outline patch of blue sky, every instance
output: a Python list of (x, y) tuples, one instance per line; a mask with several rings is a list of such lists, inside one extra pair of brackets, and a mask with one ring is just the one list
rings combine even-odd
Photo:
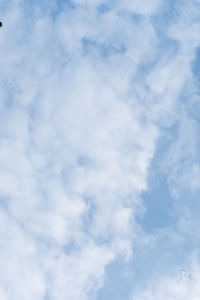
[(28, 31), (30, 34), (30, 30), (33, 25), (33, 20), (42, 18), (46, 17), (51, 18), (53, 22), (57, 17), (59, 15), (65, 12), (69, 11), (76, 10), (77, 6), (73, 1), (69, 0), (58, 0), (60, 1), (52, 0), (49, 1), (47, 0), (42, 1), (42, 2), (38, 0), (34, 1), (29, 1), (28, 5), (24, 5), (24, 12), (26, 12), (26, 15), (28, 19), (26, 25), (30, 25), (28, 26), (27, 27)]
[(86, 232), (90, 232), (91, 230), (93, 220), (94, 222), (95, 215), (97, 211), (97, 208), (94, 202), (94, 199), (93, 198), (88, 196), (89, 197), (85, 196), (87, 197), (84, 197), (84, 202), (86, 203), (87, 207), (87, 214), (84, 218), (84, 222), (83, 226), (84, 226)]
[(15, 83), (7, 79), (8, 80), (6, 80), (2, 82), (2, 87), (3, 85), (5, 95), (2, 100), (4, 101), (2, 101), (4, 105), (4, 109), (8, 109), (8, 110), (16, 107), (16, 102), (15, 100), (16, 96), (15, 96), (19, 91), (19, 90), (15, 84)]
[(51, 300), (50, 296), (49, 296), (47, 292), (44, 297), (44, 300)]
[(143, 20), (144, 22), (144, 16), (140, 14), (133, 13), (132, 15), (131, 13), (131, 19), (134, 24), (137, 24), (142, 22)]
[(178, 133), (178, 124), (176, 123), (167, 130), (163, 130), (161, 137), (157, 145), (157, 150), (153, 159), (150, 166), (148, 174), (148, 189), (141, 194), (141, 195), (145, 209), (145, 212), (143, 216), (140, 215), (138, 221), (142, 227), (145, 232), (151, 233), (162, 228), (173, 227), (176, 225), (177, 221), (175, 217), (175, 211), (174, 200), (170, 192), (168, 181), (168, 176), (164, 171), (162, 165), (163, 160), (173, 140), (176, 140)]
[(168, 30), (170, 25), (173, 24), (178, 17), (178, 8), (176, 8), (177, 4), (177, 1), (169, 0), (171, 1), (163, 2), (162, 7), (159, 12), (160, 13), (152, 17), (152, 23), (156, 32), (157, 37), (159, 38), (158, 41), (158, 45), (157, 49), (165, 56), (167, 55), (170, 59), (173, 55), (175, 56), (178, 52), (180, 48), (178, 41), (174, 40), (168, 36)]
[(65, 254), (65, 255), (69, 255), (73, 253), (73, 254), (77, 253), (75, 252), (78, 251), (78, 246), (76, 241), (72, 238), (66, 245), (64, 245), (62, 249)]
[(52, 17), (54, 17), (58, 15), (59, 14), (63, 13), (63, 11), (73, 11), (77, 9), (78, 6), (79, 5), (74, 2), (70, 0), (60, 0), (55, 2), (55, 6), (53, 10), (52, 11)]
[(157, 33), (166, 33), (170, 24), (172, 24), (177, 18), (179, 14), (179, 10), (178, 7), (179, 1), (175, 0), (171, 0), (167, 1), (163, 1), (162, 4), (161, 9), (160, 7), (159, 13), (151, 17), (152, 21)]
[(97, 12), (100, 14), (104, 14), (110, 11), (111, 8), (109, 4), (108, 3), (104, 4), (106, 3), (99, 5), (97, 8)]
[(123, 260), (119, 258), (114, 262), (112, 263), (106, 268), (105, 283), (105, 284), (98, 292), (96, 300), (109, 300), (113, 299), (116, 300), (129, 299), (132, 290), (134, 277), (131, 268), (130, 262), (128, 263), (127, 263)]
[(0, 199), (0, 207), (5, 210), (8, 211), (9, 209), (11, 199), (10, 198), (5, 196), (1, 196)]
[[(163, 166), (165, 165), (164, 161), (168, 161), (169, 166), (165, 169), (169, 177), (172, 172), (172, 167), (176, 168), (176, 173), (180, 175), (180, 177), (186, 172), (194, 165), (200, 163), (199, 154), (198, 156), (199, 150), (199, 143), (198, 132), (199, 124), (190, 114), (189, 118), (187, 113), (183, 110), (182, 117), (178, 118), (176, 122), (166, 131), (167, 135), (167, 138), (169, 142), (165, 147), (162, 152)], [(187, 185), (182, 187), (184, 191), (189, 187)], [(186, 106), (186, 112), (189, 105), (190, 107), (190, 100)], [(193, 109), (197, 108), (194, 105)], [(192, 196), (192, 191), (190, 191), (190, 192)]]
[(142, 194), (141, 196), (143, 200), (146, 210), (142, 218), (139, 223), (141, 224), (143, 229), (147, 232), (151, 233), (155, 230), (171, 226), (175, 223), (174, 208), (174, 200), (170, 194), (169, 188), (168, 186), (167, 179), (163, 174), (158, 173), (156, 177), (151, 181), (157, 184), (150, 184), (150, 189)]
[(105, 1), (101, 1), (99, 5), (96, 6), (97, 14), (102, 15), (108, 13), (113, 9), (115, 8), (117, 3), (116, 2), (115, 0), (109, 0)]
[(142, 227), (145, 231), (151, 233), (156, 230), (176, 225), (175, 211), (174, 200), (170, 192), (168, 181), (168, 175), (164, 172), (162, 164), (163, 159), (164, 159), (169, 147), (173, 141), (177, 138), (178, 132), (178, 124), (174, 124), (169, 129), (162, 132), (162, 137), (159, 141), (157, 146), (157, 150), (150, 166), (148, 176), (148, 189), (141, 194), (141, 195), (145, 209), (145, 212), (143, 216), (139, 216), (138, 220)]
[(186, 83), (185, 87), (179, 98), (180, 98), (180, 102), (182, 102), (185, 106), (185, 111), (190, 119), (197, 122), (197, 126), (199, 126), (200, 116), (199, 112), (200, 110), (200, 90), (198, 82), (199, 82), (199, 69), (195, 67), (197, 66), (195, 64), (199, 65), (199, 63), (198, 59), (196, 64), (195, 60), (196, 62), (196, 58), (192, 64), (193, 78), (192, 77), (193, 81), (194, 84), (189, 83), (189, 87), (187, 83)]
[(196, 50), (196, 53), (194, 61), (193, 59), (192, 68), (193, 74), (197, 84), (198, 89), (199, 87), (199, 93), (200, 91), (199, 85), (200, 81), (200, 48), (199, 46)]
[[(168, 255), (173, 256), (175, 250), (178, 254), (177, 259), (177, 264), (181, 266), (181, 260), (186, 261), (187, 255), (194, 249), (199, 247), (199, 239), (196, 233), (191, 238), (192, 227), (197, 226), (198, 228), (199, 212), (200, 207), (198, 199), (199, 197), (199, 189), (191, 189), (187, 184), (178, 186), (178, 181), (173, 182), (171, 178), (171, 172), (172, 174), (174, 165), (169, 165), (166, 169), (165, 162), (170, 161), (169, 154), (170, 148), (177, 140), (179, 137), (180, 124), (178, 120), (170, 127), (162, 131), (162, 137), (159, 141), (156, 152), (149, 171), (148, 190), (142, 193), (143, 203), (146, 210), (144, 214), (138, 217), (138, 221), (144, 231), (148, 234), (153, 234), (158, 237), (158, 240), (162, 238), (163, 232), (173, 232), (174, 235), (178, 234), (176, 239), (171, 242), (171, 249)], [(194, 163), (198, 164), (198, 158), (190, 152), (192, 150), (183, 148), (183, 151), (180, 153), (176, 172), (177, 181), (186, 172), (190, 172), (188, 168)], [(187, 223), (186, 228), (182, 228), (180, 234), (180, 220), (184, 215), (188, 217), (184, 220)], [(179, 189), (179, 198), (174, 198), (172, 191), (174, 186)], [(155, 247), (154, 251), (159, 254), (159, 250)], [(163, 253), (166, 255), (166, 248)], [(166, 238), (170, 238), (167, 233)]]
[(89, 156), (85, 155), (80, 155), (77, 160), (77, 164), (81, 166), (82, 167), (88, 167), (92, 165), (93, 165), (93, 161), (92, 160)]
[[(156, 274), (161, 277), (171, 273), (171, 272), (176, 273), (187, 264), (188, 255), (189, 251), (188, 250), (186, 241), (183, 240), (181, 236), (177, 234), (172, 230), (168, 228), (163, 228), (155, 234), (150, 236), (153, 238), (149, 240), (148, 245), (146, 245), (138, 237), (138, 239), (134, 248), (134, 256), (130, 267), (133, 273), (132, 278), (132, 285), (133, 291), (142, 290), (147, 287), (148, 282), (153, 279)], [(147, 237), (141, 235), (141, 239)]]

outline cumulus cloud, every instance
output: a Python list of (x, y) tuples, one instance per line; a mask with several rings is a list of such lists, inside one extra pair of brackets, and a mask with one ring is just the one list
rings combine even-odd
[[(1, 118), (0, 135), (0, 227), (1, 238), (0, 251), (0, 264), (2, 272), (0, 283), (0, 299), (45, 299), (58, 300), (95, 299), (99, 288), (103, 286), (106, 267), (118, 257), (130, 259), (138, 232), (138, 225), (135, 220), (135, 215), (141, 210), (140, 193), (147, 188), (147, 180), (148, 172), (162, 128), (169, 128), (180, 116), (182, 125), (186, 119), (184, 107), (179, 115), (180, 102), (178, 100), (188, 80), (192, 81), (191, 63), (198, 43), (197, 38), (198, 25), (194, 24), (186, 30), (183, 23), (184, 9), (176, 24), (172, 24), (167, 32), (167, 39), (176, 40), (180, 47), (171, 56), (171, 49), (163, 49), (154, 17), (164, 9), (162, 1), (135, 1), (131, 3), (125, 1), (109, 2), (106, 6), (103, 1), (60, 1), (29, 2), (13, 0), (8, 3), (2, 2), (0, 7), (6, 21), (0, 33), (0, 62), (2, 71), (0, 75)], [(180, 134), (178, 145), (171, 148), (168, 157), (174, 157), (175, 175), (178, 168), (180, 155), (176, 156), (174, 148), (187, 144), (186, 135)], [(189, 184), (192, 188), (198, 186), (197, 179)], [(194, 174), (198, 173), (198, 167), (193, 163)], [(188, 38), (192, 30), (193, 36)], [(174, 77), (174, 69), (178, 73)], [(170, 163), (163, 167), (167, 169)]]
[[(41, 5), (31, 3), (29, 8), (24, 2), (13, 1), (11, 5), (3, 8), (9, 22), (1, 35), (1, 60), (4, 71), (1, 75), (2, 104), (1, 109), (1, 190), (2, 269), (6, 269), (1, 281), (2, 297), (26, 299), (79, 299), (88, 299), (90, 292), (94, 298), (98, 287), (102, 285), (106, 265), (118, 255), (131, 256), (132, 217), (137, 208), (137, 193), (145, 188), (147, 169), (153, 154), (158, 131), (155, 125), (147, 119), (142, 121), (143, 108), (129, 95), (130, 79), (139, 62), (152, 45), (147, 43), (141, 44), (140, 52), (132, 46), (130, 24), (114, 10), (107, 15), (100, 15), (91, 8), (79, 6), (74, 9), (66, 5), (62, 11), (55, 13), (55, 6), (48, 6), (53, 15), (47, 14)], [(146, 21), (139, 26), (150, 41), (153, 34), (153, 29)], [(135, 51), (136, 57), (132, 63), (130, 58)], [(130, 109), (127, 99), (131, 101), (134, 109)], [(129, 50), (128, 54), (123, 56), (123, 52)], [(120, 50), (125, 40), (124, 50)], [(22, 284), (25, 277), (27, 285)], [(138, 43), (139, 36), (135, 29)]]

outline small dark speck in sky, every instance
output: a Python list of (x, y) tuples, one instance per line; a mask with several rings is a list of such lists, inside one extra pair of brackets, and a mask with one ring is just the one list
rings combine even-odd
[(3, 25), (1, 21), (0, 22), (0, 27), (2, 27), (2, 25)]

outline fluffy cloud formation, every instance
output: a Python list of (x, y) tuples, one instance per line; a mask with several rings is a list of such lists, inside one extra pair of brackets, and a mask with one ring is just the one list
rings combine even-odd
[[(130, 259), (139, 231), (135, 216), (141, 210), (140, 193), (147, 188), (148, 171), (163, 129), (167, 129), (178, 120), (182, 124), (189, 123), (194, 127), (187, 114), (187, 104), (181, 105), (179, 99), (184, 92), (185, 83), (191, 91), (194, 86), (191, 64), (195, 56), (195, 50), (198, 45), (197, 33), (199, 24), (190, 24), (191, 19), (187, 19), (187, 31), (185, 27), (185, 9), (180, 10), (180, 16), (174, 20), (167, 30), (160, 32), (159, 17), (167, 9), (162, 1), (135, 1), (131, 4), (127, 1), (110, 2), (106, 5), (101, 1), (35, 1), (28, 4), (24, 1), (13, 0), (8, 3), (2, 2), (0, 7), (5, 19), (0, 36), (0, 62), (2, 71), (0, 75), (1, 116), (0, 137), (0, 232), (1, 236), (0, 255), (1, 276), (0, 285), (0, 299), (82, 300), (95, 299), (99, 288), (103, 285), (106, 267), (117, 258)], [(176, 155), (174, 149), (181, 148), (187, 135), (181, 136), (181, 126), (179, 141), (172, 145), (163, 168), (167, 173), (173, 159), (175, 169), (169, 177), (170, 184), (176, 181), (180, 155)], [(193, 7), (197, 2), (193, 0), (188, 8), (195, 14)], [(194, 174), (198, 173), (198, 167), (193, 163)], [(197, 180), (189, 186), (199, 186)], [(161, 36), (168, 41), (167, 48)], [(196, 153), (195, 144), (191, 153)], [(188, 177), (188, 172), (180, 181)], [(195, 139), (195, 132), (191, 144)]]
[[(41, 5), (32, 3), (28, 7), (23, 1), (14, 2), (4, 9), (8, 19), (1, 34), (1, 61), (3, 69), (1, 76), (1, 91), (2, 95), (1, 118), (0, 162), (1, 170), (1, 232), (2, 240), (0, 265), (4, 271), (1, 280), (2, 299), (88, 299), (90, 294), (94, 297), (98, 288), (102, 283), (105, 266), (118, 255), (131, 256), (131, 241), (133, 222), (133, 214), (137, 207), (137, 193), (145, 188), (147, 168), (154, 151), (154, 145), (158, 132), (154, 124), (147, 119), (142, 121), (143, 110), (129, 94), (130, 79), (139, 62), (152, 45), (148, 42), (141, 44), (140, 50), (132, 45), (130, 23), (112, 11), (105, 15), (81, 6), (73, 9), (64, 4), (64, 9), (56, 13), (56, 6), (49, 7), (54, 15), (48, 15)], [(152, 40), (153, 28), (145, 22), (138, 25), (147, 35), (147, 39)], [(131, 64), (130, 57), (133, 51), (138, 58)], [(129, 50), (127, 57), (122, 52)], [(126, 36), (125, 45), (121, 44)], [(130, 105), (136, 108), (130, 110)], [(27, 281), (24, 287), (24, 277)]]

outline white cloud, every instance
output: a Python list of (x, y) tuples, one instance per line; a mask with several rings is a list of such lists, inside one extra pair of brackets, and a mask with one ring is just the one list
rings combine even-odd
[(166, 300), (186, 300), (184, 299), (198, 300), (200, 295), (199, 287), (200, 285), (199, 278), (199, 274), (200, 270), (198, 262), (193, 261), (189, 267), (184, 269), (180, 269), (176, 274), (174, 273), (168, 276), (164, 277), (160, 277), (159, 275), (155, 276), (151, 283), (142, 291), (138, 294), (132, 295), (132, 299), (145, 300), (157, 300), (161, 299)]
[[(192, 77), (189, 70), (190, 59), (186, 59), (183, 53), (176, 56), (169, 63), (161, 59), (152, 70), (140, 78), (140, 66), (155, 59), (157, 54), (158, 38), (150, 19), (146, 17), (157, 12), (161, 4), (160, 1), (135, 1), (131, 3), (120, 1), (107, 13), (101, 14), (94, 9), (103, 1), (76, 1), (76, 9), (65, 6), (61, 12), (55, 11), (55, 2), (44, 3), (45, 10), (42, 5), (31, 3), (29, 8), (24, 1), (13, 1), (10, 6), (2, 5), (2, 9), (8, 21), (2, 29), (0, 36), (0, 63), (2, 67), (0, 78), (1, 95), (0, 162), (0, 232), (2, 237), (0, 247), (0, 262), (1, 270), (5, 270), (0, 281), (0, 297), (7, 299), (43, 299), (48, 296), (51, 300), (74, 299), (94, 299), (98, 288), (102, 285), (106, 266), (119, 255), (126, 258), (131, 256), (134, 233), (134, 215), (138, 209), (138, 194), (147, 187), (147, 179), (148, 169), (156, 147), (160, 124), (168, 123), (168, 116), (174, 119), (173, 109), (177, 110), (176, 101), (187, 79)], [(129, 13), (142, 14), (144, 18), (134, 25)], [(175, 69), (179, 70), (175, 80), (173, 75)], [(197, 44), (195, 36), (193, 50)]]
[(145, 16), (149, 16), (155, 13), (157, 13), (162, 3), (162, 1), (160, 0), (149, 0), (151, 1), (140, 0), (130, 1), (126, 0), (122, 2), (120, 2), (119, 6), (123, 9), (127, 9), (127, 11), (132, 12), (136, 14), (140, 14)]
[[(28, 8), (22, 0), (20, 7), (17, 2), (13, 2), (13, 9), (6, 15), (10, 22), (1, 34), (1, 60), (4, 72), (1, 76), (1, 88), (3, 99), (1, 129), (1, 156), (0, 160), (1, 182), (0, 188), (2, 209), (1, 229), (2, 241), (1, 269), (6, 269), (0, 285), (2, 292), (10, 299), (43, 299), (45, 295), (55, 300), (70, 299), (87, 299), (91, 293), (93, 299), (97, 290), (102, 285), (105, 268), (119, 254), (127, 257), (131, 256), (132, 216), (137, 208), (137, 193), (146, 187), (146, 179), (147, 169), (154, 151), (158, 130), (151, 121), (142, 121), (143, 110), (134, 99), (132, 111), (127, 102), (130, 79), (135, 67), (153, 45), (155, 37), (152, 27), (145, 22), (141, 27), (149, 42), (141, 44), (140, 52), (138, 49), (140, 41), (137, 29), (135, 33), (138, 45), (132, 46), (130, 24), (114, 11), (98, 19), (93, 9), (86, 9), (78, 6), (76, 10), (67, 9), (54, 17), (43, 15), (43, 11), (32, 5), (31, 22)], [(104, 58), (99, 51), (100, 47), (117, 48), (124, 41), (129, 52), (127, 57), (114, 52)], [(83, 51), (83, 38), (93, 41), (98, 44), (85, 55)], [(129, 201), (130, 194), (135, 195), (135, 200)], [(135, 55), (134, 59), (130, 66), (130, 57)], [(116, 27), (121, 30), (119, 36)], [(27, 281), (24, 287), (24, 277)], [(5, 39), (11, 41), (6, 44)], [(7, 228), (5, 233), (2, 228)]]

